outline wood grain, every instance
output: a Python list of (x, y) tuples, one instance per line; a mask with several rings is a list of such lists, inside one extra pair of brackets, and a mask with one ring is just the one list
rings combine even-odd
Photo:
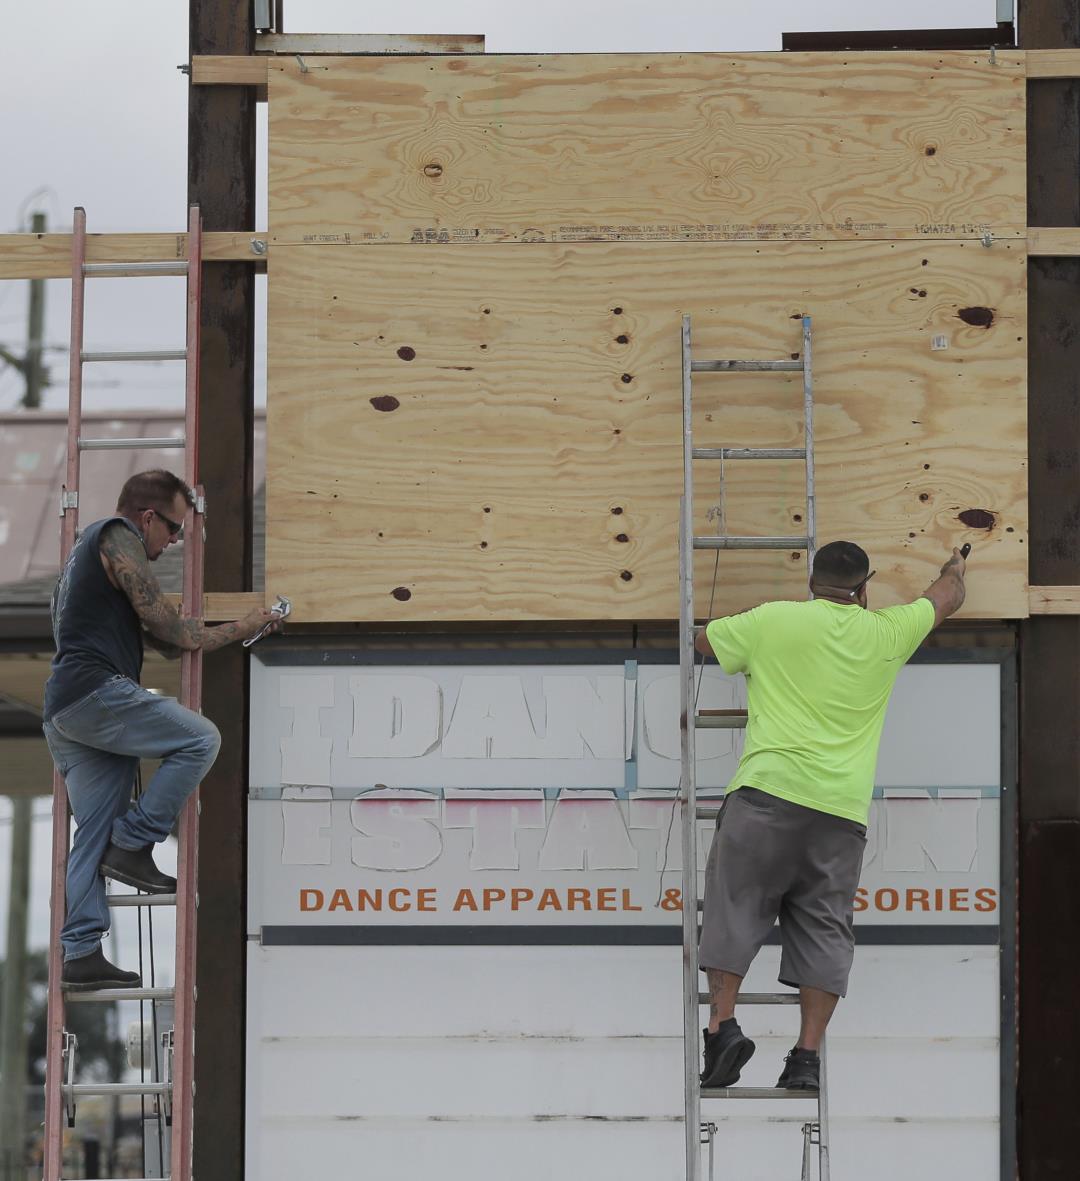
[(527, 55), (432, 58), (319, 58), (300, 65), (287, 58), (270, 61), (270, 224), (274, 243), (334, 243), (915, 239), (1023, 236), (1025, 218), (1025, 74), (1023, 53), (1001, 52), (992, 66), (984, 53)]
[(1030, 256), (1039, 256), (1062, 257), (1080, 255), (1080, 227), (1029, 227), (1027, 234), (1028, 252)]
[[(62, 233), (42, 234), (0, 234), (0, 279), (71, 278), (71, 235)], [(87, 236), (87, 262), (125, 262), (170, 261), (187, 258), (187, 233), (133, 233), (91, 234)], [(265, 266), (266, 253), (258, 254), (252, 249), (252, 240), (266, 241), (266, 234), (253, 232), (205, 232), (203, 236), (203, 259), (208, 262), (247, 261), (258, 267)]]
[(1030, 599), (1030, 615), (1080, 615), (1080, 586), (1032, 586), (1029, 591)]
[[(267, 583), (292, 597), (296, 621), (670, 619), (677, 615), (676, 519), (681, 486), (679, 316), (692, 313), (697, 357), (785, 358), (800, 348), (799, 314), (814, 316), (819, 542), (845, 536), (867, 547), (877, 571), (872, 598), (877, 606), (911, 599), (925, 589), (953, 544), (974, 544), (966, 617), (1011, 618), (1026, 616), (1026, 254), (1023, 244), (881, 242), (543, 245), (520, 251), (497, 246), (347, 250), (334, 246), (276, 246), (270, 263)], [(801, 429), (799, 375), (733, 374), (695, 377), (696, 439), (701, 445), (798, 445)], [(727, 463), (724, 509), (728, 532), (796, 532), (805, 509), (800, 463)], [(722, 553), (713, 612), (739, 610), (765, 599), (806, 593), (803, 555)], [(716, 465), (698, 473), (699, 531), (715, 530)], [(697, 566), (700, 611), (707, 607), (714, 557), (702, 553)]]
[(1080, 49), (1054, 49), (1052, 50), (1028, 50), (1025, 55), (1027, 77), (1032, 80), (1045, 79), (1067, 79), (1080, 77)]

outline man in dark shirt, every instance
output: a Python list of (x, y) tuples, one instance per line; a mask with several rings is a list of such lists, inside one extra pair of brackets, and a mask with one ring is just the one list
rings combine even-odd
[[(66, 919), (60, 935), (64, 953), (63, 986), (70, 990), (140, 986), (140, 975), (114, 967), (102, 954), (101, 941), (110, 924), (103, 875), (152, 893), (175, 893), (175, 879), (158, 871), (151, 854), (154, 843), (166, 840), (184, 803), (215, 761), (221, 737), (211, 720), (139, 687), (144, 640), (171, 658), (186, 650), (211, 651), (259, 632), (273, 617), (260, 607), (237, 621), (210, 628), (200, 620), (182, 618), (164, 597), (149, 565), (179, 538), (192, 491), (169, 471), (153, 470), (133, 475), (123, 486), (114, 516), (88, 525), (73, 548), (53, 594), (52, 611), (56, 653), (45, 691), (44, 732), (56, 767), (64, 778), (77, 827), (67, 866)], [(140, 758), (161, 759), (159, 768), (134, 806), (130, 801)]]

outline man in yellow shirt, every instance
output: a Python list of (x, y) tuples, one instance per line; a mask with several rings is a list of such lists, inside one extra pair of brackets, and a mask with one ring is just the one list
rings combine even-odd
[(747, 682), (748, 716), (743, 757), (727, 791), (707, 864), (699, 960), (709, 983), (710, 1021), (705, 1033), (703, 1087), (732, 1086), (755, 1049), (733, 1017), (741, 981), (777, 919), (783, 947), (779, 980), (800, 991), (801, 1025), (798, 1043), (787, 1057), (778, 1088), (817, 1090), (819, 1079), (819, 1045), (838, 998), (845, 995), (854, 951), (853, 902), (860, 875), (878, 748), (887, 705), (898, 673), (929, 632), (963, 604), (965, 559), (956, 548), (937, 579), (915, 602), (878, 611), (868, 610), (866, 586), (872, 575), (866, 553), (854, 543), (839, 541), (824, 545), (815, 556), (810, 584), (813, 600), (769, 602), (744, 613), (711, 621), (695, 639), (698, 652), (714, 654), (726, 674), (744, 673)]

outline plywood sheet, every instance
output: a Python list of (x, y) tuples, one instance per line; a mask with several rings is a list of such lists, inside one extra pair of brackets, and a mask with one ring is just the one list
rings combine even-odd
[[(909, 599), (924, 590), (953, 544), (974, 543), (966, 616), (996, 618), (1026, 616), (1026, 259), (1022, 243), (827, 243), (665, 243), (350, 249), (333, 246), (277, 246), (270, 259), (267, 587), (291, 597), (300, 621), (671, 619), (677, 616), (676, 526), (681, 485), (680, 316), (692, 313), (697, 355), (751, 359), (787, 356), (800, 350), (800, 313), (814, 316), (819, 542), (845, 536), (867, 547), (878, 573), (871, 590), (877, 606)], [(704, 445), (798, 445), (801, 428), (799, 375), (749, 374), (697, 378), (697, 441)], [(797, 532), (805, 508), (799, 463), (727, 464), (723, 509), (730, 532)], [(766, 598), (805, 594), (802, 555), (721, 554), (713, 612), (739, 610)], [(715, 465), (698, 473), (699, 530), (713, 529), (720, 502)], [(699, 609), (708, 607), (713, 557), (702, 554), (698, 567)]]
[(934, 53), (473, 56), (416, 59), (348, 58), (270, 60), (270, 226), (273, 243), (512, 242), (961, 238), (1022, 235), (1025, 222), (1025, 73), (1023, 53), (938, 52)]

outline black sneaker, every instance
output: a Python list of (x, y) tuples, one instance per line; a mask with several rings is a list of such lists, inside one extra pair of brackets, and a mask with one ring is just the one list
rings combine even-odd
[(820, 1083), (820, 1059), (817, 1052), (796, 1047), (785, 1057), (785, 1065), (776, 1086), (781, 1089), (818, 1091)]
[(738, 1081), (742, 1067), (748, 1062), (755, 1050), (755, 1043), (744, 1035), (733, 1017), (729, 1022), (723, 1022), (716, 1034), (704, 1029), (704, 1069), (700, 1077), (701, 1086), (708, 1088), (730, 1087)]
[(139, 973), (123, 970), (108, 962), (100, 946), (89, 955), (65, 961), (62, 968), (61, 985), (65, 991), (84, 991), (108, 988), (139, 988), (142, 982)]
[(101, 861), (100, 874), (149, 893), (160, 894), (176, 893), (177, 884), (176, 879), (161, 872), (156, 865), (151, 854), (152, 844), (137, 850), (127, 850), (110, 843)]

